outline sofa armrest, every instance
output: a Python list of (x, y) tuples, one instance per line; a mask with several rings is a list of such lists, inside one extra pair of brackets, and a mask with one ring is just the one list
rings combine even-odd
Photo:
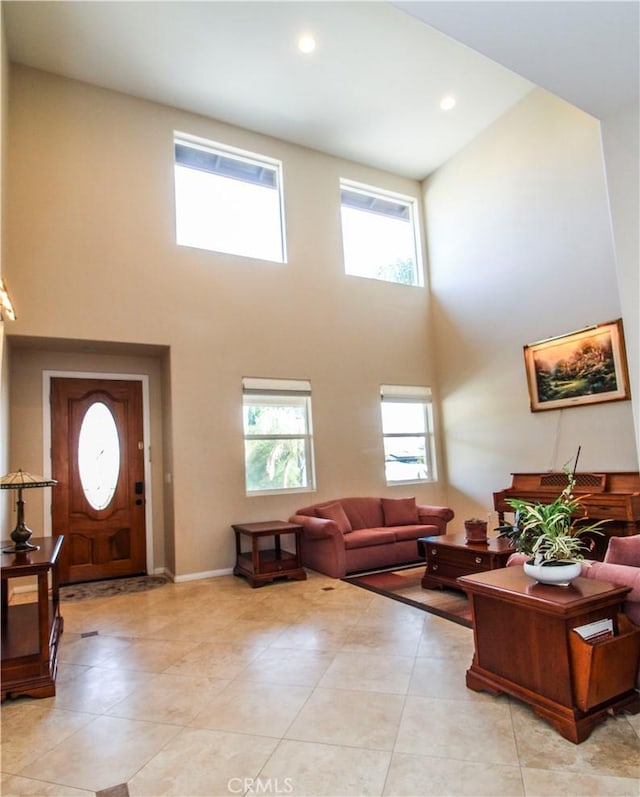
[(303, 515), (294, 515), (289, 518), (289, 522), (303, 526), (303, 536), (310, 540), (327, 539), (333, 537), (342, 536), (337, 524), (332, 520)]
[(432, 525), (437, 527), (439, 534), (445, 534), (447, 523), (454, 518), (454, 513), (452, 509), (448, 507), (425, 505), (417, 505), (419, 523), (423, 525)]

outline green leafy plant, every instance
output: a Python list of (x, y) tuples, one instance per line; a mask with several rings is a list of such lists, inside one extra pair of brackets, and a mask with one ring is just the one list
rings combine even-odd
[(567, 476), (567, 485), (551, 504), (532, 503), (519, 499), (510, 499), (506, 502), (515, 510), (514, 524), (499, 527), (500, 536), (507, 537), (516, 551), (528, 555), (535, 565), (551, 565), (583, 562), (585, 553), (593, 547), (583, 537), (587, 534), (602, 534), (601, 526), (608, 521), (602, 520), (584, 526), (583, 522), (587, 517), (581, 498), (573, 496), (575, 477), (565, 466), (564, 470)]

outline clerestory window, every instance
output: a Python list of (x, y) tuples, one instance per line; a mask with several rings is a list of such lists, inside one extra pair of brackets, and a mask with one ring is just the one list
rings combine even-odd
[(343, 249), (345, 272), (350, 275), (378, 279), (413, 286), (421, 286), (423, 282), (419, 242), (417, 204), (416, 199), (382, 191), (347, 181), (340, 180)]
[(176, 215), (176, 237), (178, 245), (193, 247), (281, 263), (286, 262), (286, 257), (282, 184), (282, 164), (277, 160), (189, 137), (178, 133), (174, 138), (175, 161), (174, 167)]

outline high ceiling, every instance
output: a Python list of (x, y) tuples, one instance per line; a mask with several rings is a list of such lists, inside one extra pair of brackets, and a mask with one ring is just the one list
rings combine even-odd
[[(637, 32), (629, 33), (637, 3), (595, 2), (407, 2), (189, 2), (27, 2), (4, 0), (3, 5), (9, 57), (13, 61), (214, 118), (420, 180), (469, 142), (532, 89), (535, 81), (555, 92), (554, 78), (562, 77), (560, 95), (598, 116), (604, 96), (611, 105), (619, 102), (601, 89), (610, 70), (626, 80), (624, 92), (629, 95), (629, 65), (637, 55)], [(299, 34), (312, 31), (318, 44), (314, 53), (305, 56), (295, 47)], [(570, 95), (573, 79), (598, 96), (592, 105)], [(557, 12), (569, 5), (574, 10), (559, 16), (564, 32), (544, 25), (544, 12)], [(455, 109), (445, 112), (438, 105), (446, 94), (457, 99)], [(569, 24), (575, 11), (582, 11), (583, 26)]]

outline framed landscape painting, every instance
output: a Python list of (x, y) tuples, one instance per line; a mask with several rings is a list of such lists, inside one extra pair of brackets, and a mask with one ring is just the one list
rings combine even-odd
[(531, 408), (533, 412), (588, 404), (629, 399), (629, 381), (622, 323), (620, 319), (524, 346), (524, 354)]

